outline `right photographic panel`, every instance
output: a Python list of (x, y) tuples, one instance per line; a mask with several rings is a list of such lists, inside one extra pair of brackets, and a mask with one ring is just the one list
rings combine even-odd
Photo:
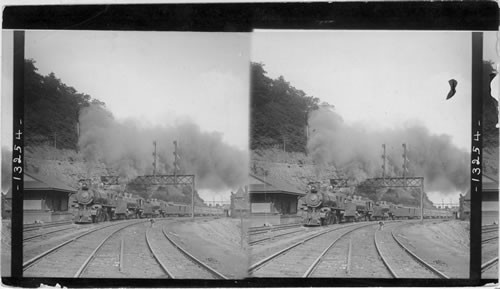
[[(499, 207), (499, 182), (498, 177), (499, 173), (498, 169), (499, 163), (499, 134), (498, 111), (498, 102), (500, 83), (498, 74), (499, 66), (500, 51), (499, 40), (497, 36), (497, 32), (484, 32), (483, 65), (483, 137), (483, 166), (482, 189), (482, 214), (481, 218), (482, 222), (481, 246), (482, 250), (481, 266), (482, 276), (483, 279), (498, 279), (499, 274), (498, 267), (498, 258), (499, 254), (498, 241), (499, 215), (498, 213)], [(465, 204), (470, 200), (470, 195), (462, 199)]]
[[(251, 70), (251, 133), (249, 243), (251, 250), (250, 274), (254, 277), (371, 278), (388, 278), (469, 279), (470, 246), (471, 126), (471, 32), (407, 31), (261, 31), (252, 33)], [(492, 110), (491, 119), (492, 125), (490, 175), (498, 176), (498, 152), (497, 107), (495, 102), (487, 109)], [(498, 226), (483, 224), (485, 235), (494, 253), (497, 248)], [(496, 206), (484, 203), (484, 209), (491, 208), (494, 216), (489, 224), (498, 224), (498, 180), (492, 177), (496, 191)], [(484, 59), (484, 67), (490, 67), (492, 76), (496, 73), (494, 61)]]

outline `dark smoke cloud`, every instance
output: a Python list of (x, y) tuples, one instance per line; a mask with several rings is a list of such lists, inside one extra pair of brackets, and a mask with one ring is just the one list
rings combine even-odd
[(327, 165), (333, 165), (346, 176), (359, 182), (371, 177), (382, 177), (382, 144), (386, 143), (386, 176), (402, 176), (403, 152), (402, 143), (406, 143), (408, 148), (409, 170), (409, 176), (423, 176), (425, 180), (425, 190), (430, 191), (440, 191), (444, 193), (466, 190), (469, 184), (469, 166), (470, 154), (459, 149), (451, 143), (451, 138), (447, 135), (433, 135), (424, 127), (418, 124), (399, 129), (376, 131), (371, 131), (360, 125), (354, 125), (346, 124), (342, 118), (335, 112), (325, 108), (321, 108), (310, 115), (309, 123), (311, 132), (307, 147), (314, 161), (318, 166), (318, 170)]
[(88, 162), (103, 162), (109, 167), (119, 172), (120, 176), (126, 177), (130, 179), (140, 175), (153, 174), (153, 141), (157, 140), (157, 174), (173, 174), (174, 150), (173, 140), (177, 140), (180, 159), (181, 173), (196, 175), (196, 188), (217, 190), (235, 188), (244, 184), (248, 175), (248, 154), (223, 142), (221, 133), (202, 132), (199, 126), (187, 120), (173, 126), (147, 126), (131, 119), (121, 122), (117, 121), (109, 111), (100, 106), (92, 106), (83, 110), (80, 115), (80, 128), (79, 148)]

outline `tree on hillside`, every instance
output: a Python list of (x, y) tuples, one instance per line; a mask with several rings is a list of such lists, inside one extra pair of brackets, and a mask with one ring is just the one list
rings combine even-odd
[(252, 63), (251, 88), (251, 149), (263, 149), (273, 147), (278, 147), (287, 151), (306, 152), (306, 138), (305, 129), (307, 121), (308, 112), (318, 108), (319, 99), (306, 95), (306, 93), (294, 87), (281, 76), (274, 80), (266, 76), (267, 72), (264, 69), (264, 64), (258, 63)]
[(35, 145), (49, 144), (58, 148), (76, 149), (78, 140), (77, 131), (77, 124), (79, 116), (79, 111), (90, 104), (96, 102), (103, 105), (105, 104), (95, 99), (91, 100), (89, 95), (77, 92), (75, 88), (66, 85), (52, 73), (46, 76), (38, 74), (34, 59), (26, 59), (25, 64), (24, 78), (25, 86), (25, 130), (26, 128), (25, 141), (26, 146)]
[(493, 67), (493, 62), (488, 61), (483, 61), (483, 121), (484, 122), (483, 133), (485, 135), (483, 147), (498, 148), (499, 143), (498, 138), (498, 128), (495, 127), (498, 122), (498, 112), (497, 110), (498, 104), (497, 100), (492, 97), (491, 93), (490, 82), (496, 77), (500, 77), (497, 70), (496, 72)]

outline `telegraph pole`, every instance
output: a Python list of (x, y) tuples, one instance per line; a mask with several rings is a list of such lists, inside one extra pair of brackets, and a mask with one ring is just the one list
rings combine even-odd
[(386, 144), (382, 144), (383, 150), (383, 155), (381, 156), (383, 160), (383, 163), (382, 168), (383, 170), (382, 175), (383, 181), (385, 184), (385, 176), (386, 160)]
[(403, 143), (402, 146), (404, 151), (402, 157), (403, 155), (403, 176), (404, 182), (406, 185), (406, 175), (408, 171), (408, 165), (407, 152), (407, 148), (405, 143)]
[(421, 198), (420, 202), (421, 210), (421, 217), (420, 219), (422, 224), (423, 222), (424, 214), (423, 201), (424, 187), (424, 183), (422, 179), (421, 190)]
[(192, 193), (192, 215), (191, 217), (194, 221), (195, 209), (194, 202), (195, 182), (195, 178), (193, 177)]
[(174, 177), (176, 176), (180, 169), (180, 163), (179, 165), (180, 156), (178, 155), (177, 148), (177, 141), (175, 141), (173, 142), (174, 146)]
[(157, 158), (157, 152), (156, 147), (157, 149), (157, 142), (155, 141), (153, 141), (154, 148), (153, 157), (154, 157), (153, 164), (153, 176), (156, 176)]

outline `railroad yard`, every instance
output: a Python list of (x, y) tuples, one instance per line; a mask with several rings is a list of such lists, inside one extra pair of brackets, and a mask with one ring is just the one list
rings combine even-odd
[[(217, 219), (207, 217), (194, 219), (183, 218), (157, 219), (153, 225), (146, 219), (109, 222), (95, 225), (86, 225), (62, 224), (56, 227), (35, 229), (25, 228), (24, 236), (23, 277), (64, 277), (87, 278), (146, 278), (150, 279), (165, 278), (198, 279), (232, 279), (245, 277), (247, 265), (244, 261), (246, 254), (241, 246), (239, 223), (231, 219)], [(207, 246), (200, 245), (202, 240)]]
[(487, 279), (494, 279), (498, 278), (498, 225), (491, 225), (487, 226), (483, 226), (482, 229), (482, 278)]
[[(378, 222), (366, 222), (342, 224), (325, 227), (294, 227), (289, 225), (264, 231), (263, 229), (250, 231), (251, 259), (251, 276), (258, 277), (331, 277), (354, 278), (467, 278), (469, 266), (467, 224), (459, 221), (437, 220), (425, 220), (424, 224), (414, 220), (387, 221), (381, 230)], [(418, 234), (422, 238), (415, 238)]]

